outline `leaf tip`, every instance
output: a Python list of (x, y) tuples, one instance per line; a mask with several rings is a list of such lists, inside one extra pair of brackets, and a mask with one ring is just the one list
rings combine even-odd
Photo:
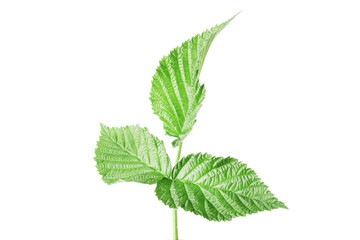
[(281, 203), (279, 207), (285, 209), (289, 210), (289, 209), (285, 204), (281, 202)]
[(238, 15), (244, 11), (242, 10), (238, 11), (231, 19), (233, 19)]
[(101, 130), (105, 130), (107, 128), (106, 125), (100, 122), (100, 126)]

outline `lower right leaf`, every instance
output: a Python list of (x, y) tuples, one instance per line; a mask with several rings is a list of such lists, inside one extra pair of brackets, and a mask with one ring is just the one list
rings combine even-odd
[(215, 157), (208, 154), (198, 154), (190, 154), (177, 163), (172, 172), (172, 179), (164, 178), (157, 183), (156, 192), (157, 197), (166, 205), (172, 208), (182, 208), (187, 211), (200, 215), (209, 220), (220, 221), (228, 221), (235, 217), (242, 216), (267, 210), (271, 210), (279, 208), (288, 208), (280, 201), (268, 190), (268, 186), (264, 184), (252, 169), (248, 168), (246, 164), (240, 162), (233, 158), (229, 158)]

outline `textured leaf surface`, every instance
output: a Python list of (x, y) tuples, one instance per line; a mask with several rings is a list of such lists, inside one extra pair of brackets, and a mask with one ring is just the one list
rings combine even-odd
[(171, 164), (163, 142), (148, 132), (147, 128), (142, 128), (138, 125), (134, 126), (129, 126), (118, 128), (110, 128), (102, 124), (101, 125), (101, 135), (95, 151), (96, 155), (95, 159), (97, 163), (98, 172), (103, 176), (104, 181), (109, 184), (123, 180), (149, 184), (153, 184), (165, 177), (169, 177), (171, 170)]
[(172, 179), (163, 179), (159, 181), (156, 190), (157, 197), (165, 204), (173, 208), (182, 208), (187, 211), (190, 211), (209, 220), (222, 221), (230, 220), (234, 217), (243, 216), (261, 211), (287, 207), (281, 202), (269, 191), (267, 186), (260, 180), (254, 171), (242, 163), (233, 158), (229, 158), (214, 157), (208, 154), (200, 154), (190, 155), (182, 159), (174, 168), (172, 174)]
[(186, 41), (179, 47), (172, 50), (169, 55), (164, 57), (160, 62), (160, 66), (156, 69), (156, 73), (153, 77), (151, 93), (150, 99), (152, 103), (152, 107), (154, 111), (164, 123), (164, 128), (167, 135), (177, 137), (172, 146), (178, 146), (189, 133), (196, 121), (196, 116), (205, 97), (205, 87), (199, 83), (199, 75), (203, 65), (205, 57), (213, 40), (216, 36), (233, 18), (202, 33), (197, 35)]

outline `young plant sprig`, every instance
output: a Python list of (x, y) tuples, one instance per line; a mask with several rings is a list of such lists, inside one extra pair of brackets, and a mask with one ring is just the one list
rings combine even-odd
[(267, 210), (287, 207), (272, 194), (252, 169), (248, 168), (247, 165), (231, 157), (216, 157), (206, 153), (191, 154), (181, 158), (181, 152), (183, 141), (192, 129), (196, 121), (196, 116), (202, 105), (205, 95), (204, 85), (199, 82), (200, 73), (207, 53), (212, 42), (218, 33), (232, 21), (236, 15), (227, 21), (191, 38), (172, 50), (168, 56), (163, 57), (153, 79), (150, 99), (154, 113), (162, 120), (166, 134), (175, 138), (172, 143), (173, 147), (179, 147), (176, 162), (173, 168), (163, 142), (149, 132), (147, 128), (143, 128), (138, 125), (122, 127), (107, 127), (101, 123), (101, 134), (95, 151), (97, 168), (105, 183), (111, 184), (121, 181), (151, 184), (157, 184), (155, 191), (157, 197), (166, 205), (173, 209), (174, 240), (178, 240), (177, 209), (181, 208), (212, 221), (228, 221), (235, 217), (243, 216)]

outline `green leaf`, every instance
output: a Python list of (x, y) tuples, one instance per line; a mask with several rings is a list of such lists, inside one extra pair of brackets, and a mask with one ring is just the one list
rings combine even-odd
[(261, 211), (287, 207), (272, 194), (252, 169), (248, 168), (246, 164), (239, 162), (233, 158), (214, 157), (208, 154), (200, 154), (192, 154), (183, 158), (174, 168), (172, 174), (172, 179), (165, 178), (158, 182), (156, 189), (156, 195), (164, 204), (174, 208), (182, 208), (187, 211), (200, 215), (209, 220), (222, 221), (226, 221), (239, 216), (243, 216)]
[(164, 57), (160, 62), (160, 66), (156, 69), (156, 73), (153, 77), (150, 100), (151, 100), (154, 113), (163, 121), (163, 125), (167, 135), (177, 138), (172, 143), (174, 147), (179, 145), (189, 133), (196, 121), (196, 116), (205, 97), (205, 90), (204, 85), (200, 84), (199, 77), (204, 61), (206, 55), (212, 42), (216, 36), (234, 17), (223, 23), (201, 33), (186, 41), (180, 46), (172, 50), (169, 55)]
[(101, 135), (95, 151), (96, 155), (95, 159), (97, 163), (97, 167), (99, 172), (103, 177), (104, 182), (111, 184), (122, 180), (128, 182), (130, 181), (149, 184), (153, 184), (165, 177), (169, 177), (171, 172), (171, 165), (169, 157), (165, 149), (163, 141), (160, 140), (149, 132), (147, 128), (142, 128), (138, 125), (134, 126), (129, 126), (118, 128), (111, 128), (101, 124)]

